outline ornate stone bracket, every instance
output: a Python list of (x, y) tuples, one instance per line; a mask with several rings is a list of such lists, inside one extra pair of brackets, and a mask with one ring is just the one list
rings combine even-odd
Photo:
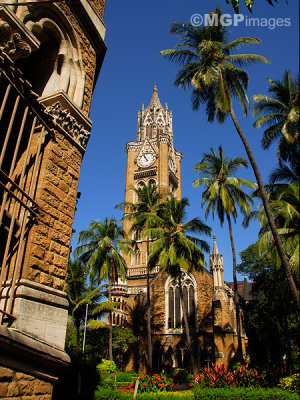
[(52, 105), (48, 106), (45, 110), (45, 112), (52, 116), (54, 123), (58, 125), (66, 131), (79, 145), (85, 149), (87, 145), (90, 136), (90, 132), (84, 129), (83, 125), (78, 123), (74, 117), (71, 114), (69, 110), (62, 107), (61, 103), (58, 101)]
[(20, 22), (16, 17), (8, 8), (0, 7), (0, 50), (4, 53), (8, 55), (13, 62), (21, 58), (25, 58), (29, 56), (31, 52), (38, 49), (40, 43)]
[(58, 91), (48, 96), (44, 96), (39, 98), (40, 103), (46, 107), (45, 112), (52, 118), (53, 122), (59, 131), (60, 131), (77, 144), (79, 148), (85, 151), (90, 136), (90, 132), (92, 125), (92, 121), (84, 114), (80, 108), (76, 106), (64, 91)]

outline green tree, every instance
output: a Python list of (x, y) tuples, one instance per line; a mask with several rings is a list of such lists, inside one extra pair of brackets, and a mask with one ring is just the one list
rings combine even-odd
[[(227, 115), (230, 115), (237, 132), (242, 141), (257, 181), (265, 211), (283, 267), (293, 295), (299, 310), (299, 296), (284, 249), (273, 218), (266, 191), (256, 162), (246, 137), (239, 124), (233, 108), (233, 99), (238, 98), (246, 117), (249, 100), (246, 92), (249, 78), (247, 72), (239, 67), (256, 62), (262, 62), (269, 63), (269, 60), (262, 56), (254, 54), (233, 54), (235, 50), (243, 45), (259, 44), (260, 40), (253, 37), (242, 37), (228, 43), (226, 39), (227, 33), (222, 25), (206, 26), (199, 28), (189, 23), (176, 22), (171, 24), (170, 32), (180, 37), (183, 41), (173, 49), (162, 50), (160, 54), (177, 63), (181, 64), (174, 85), (186, 89), (192, 87), (192, 107), (197, 110), (201, 105), (205, 105), (209, 123), (216, 117), (219, 123), (223, 123)], [(217, 7), (216, 14), (221, 15), (221, 11)]]
[[(131, 241), (122, 238), (122, 232), (114, 218), (105, 218), (105, 221), (94, 221), (90, 223), (87, 230), (79, 232), (78, 237), (78, 243), (82, 243), (75, 249), (74, 254), (86, 263), (89, 272), (92, 278), (99, 282), (104, 279), (108, 279), (108, 301), (111, 302), (111, 290), (112, 284), (117, 282), (119, 277), (125, 281), (127, 270), (127, 266), (125, 261), (120, 252), (129, 253), (131, 250)], [(112, 326), (111, 309), (108, 314), (109, 316), (109, 359), (112, 360)]]
[(239, 207), (242, 213), (245, 214), (250, 212), (250, 206), (253, 202), (250, 196), (243, 191), (242, 187), (255, 188), (257, 185), (253, 182), (248, 180), (235, 177), (233, 175), (238, 168), (243, 167), (248, 167), (248, 163), (246, 159), (241, 157), (237, 157), (230, 159), (226, 159), (222, 146), (219, 146), (219, 155), (216, 154), (212, 148), (210, 153), (204, 153), (203, 159), (194, 166), (194, 170), (200, 174), (200, 178), (196, 179), (192, 184), (197, 187), (204, 186), (205, 190), (202, 194), (202, 206), (207, 203), (205, 215), (207, 217), (211, 211), (213, 218), (216, 211), (222, 227), (225, 216), (228, 224), (233, 260), (233, 270), (234, 292), (236, 307), (236, 315), (238, 339), (238, 350), (239, 360), (243, 362), (243, 357), (241, 335), (239, 301), (236, 273), (236, 254), (232, 230), (231, 216), (236, 223), (237, 213), (237, 207)]
[[(158, 192), (156, 185), (149, 182), (147, 184), (137, 188), (133, 186), (132, 187), (138, 201), (130, 204), (122, 203), (125, 213), (122, 221), (129, 220), (133, 222), (129, 230), (128, 235), (134, 234), (136, 239), (141, 234), (147, 241), (147, 254), (149, 254), (149, 245), (152, 238), (147, 236), (145, 233), (147, 229), (151, 228), (157, 225), (158, 221), (158, 217), (157, 213), (160, 208), (160, 203), (163, 197)], [(150, 371), (152, 371), (152, 352), (151, 317), (150, 281), (150, 271), (147, 265), (147, 326), (148, 348), (148, 363)]]
[(277, 160), (281, 166), (283, 161), (291, 163), (292, 168), (297, 171), (299, 177), (300, 135), (299, 137), (300, 127), (300, 102), (299, 79), (293, 78), (289, 71), (285, 71), (282, 80), (273, 80), (266, 78), (269, 83), (268, 91), (273, 97), (265, 95), (256, 95), (252, 97), (254, 102), (253, 113), (256, 118), (259, 114), (264, 114), (255, 121), (254, 127), (258, 128), (262, 127), (265, 128), (261, 142), (263, 148), (268, 149), (273, 142), (277, 140), (279, 141), (277, 153)]
[(209, 245), (204, 241), (185, 234), (190, 232), (193, 233), (210, 235), (211, 229), (197, 217), (183, 224), (183, 220), (186, 212), (186, 208), (189, 204), (188, 199), (177, 200), (172, 194), (163, 205), (162, 209), (160, 213), (161, 221), (158, 228), (148, 229), (147, 234), (157, 238), (151, 245), (148, 265), (150, 269), (159, 264), (161, 269), (165, 270), (170, 276), (178, 281), (181, 304), (188, 346), (190, 354), (192, 371), (195, 373), (197, 367), (195, 361), (186, 308), (183, 299), (183, 292), (181, 282), (181, 277), (182, 271), (190, 272), (194, 269), (198, 271), (202, 271), (205, 264), (204, 254), (202, 250), (209, 251)]
[(268, 383), (274, 384), (277, 378), (285, 374), (292, 374), (297, 368), (297, 360), (299, 356), (299, 352), (297, 345), (299, 338), (299, 320), (297, 323), (297, 313), (292, 298), (286, 295), (290, 289), (287, 282), (284, 278), (283, 270), (275, 268), (271, 255), (268, 253), (261, 255), (257, 243), (251, 245), (245, 250), (239, 253), (242, 261), (237, 267), (239, 272), (248, 275), (252, 281), (251, 300), (245, 305), (246, 309), (246, 325), (247, 335), (249, 340), (248, 347), (251, 359), (251, 363), (261, 370), (265, 370), (267, 374), (266, 378)]

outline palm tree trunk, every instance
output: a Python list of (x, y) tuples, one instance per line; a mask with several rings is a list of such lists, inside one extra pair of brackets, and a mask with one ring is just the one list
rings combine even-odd
[[(109, 311), (109, 347), (109, 360), (111, 361), (113, 360), (112, 347), (112, 313), (113, 312)], [(108, 295), (108, 301), (111, 302), (111, 288), (112, 284), (110, 276), (109, 278)]]
[(299, 294), (294, 280), (292, 274), (290, 266), (287, 258), (279, 235), (273, 218), (266, 191), (258, 168), (250, 147), (248, 142), (238, 122), (233, 109), (231, 108), (230, 112), (232, 120), (239, 135), (243, 143), (249, 160), (253, 169), (260, 192), (264, 208), (277, 250), (288, 282), (297, 308), (299, 313), (300, 306), (299, 299)]
[(197, 374), (195, 361), (194, 357), (194, 353), (192, 345), (188, 320), (187, 315), (187, 311), (185, 307), (183, 296), (183, 293), (181, 281), (181, 274), (179, 274), (178, 283), (179, 281), (179, 292), (182, 309), (184, 322), (186, 330), (186, 334), (189, 351), (190, 355), (191, 363), (191, 367), (193, 374)]
[(234, 297), (236, 309), (236, 322), (237, 326), (238, 344), (238, 360), (242, 363), (244, 363), (243, 351), (242, 349), (241, 328), (240, 311), (238, 290), (236, 274), (236, 255), (233, 237), (232, 230), (231, 220), (229, 215), (227, 214), (226, 213), (228, 224), (232, 251), (233, 263), (233, 270), (234, 292)]
[[(147, 328), (148, 348), (148, 363), (150, 372), (152, 372), (152, 344), (151, 325), (151, 311), (150, 290), (150, 281), (148, 265), (147, 266)], [(147, 259), (149, 256), (149, 241), (147, 238)]]

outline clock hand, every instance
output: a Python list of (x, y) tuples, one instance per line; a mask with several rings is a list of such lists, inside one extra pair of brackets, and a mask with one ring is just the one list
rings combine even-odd
[(144, 155), (145, 160), (148, 161), (148, 157), (147, 159), (146, 155)]

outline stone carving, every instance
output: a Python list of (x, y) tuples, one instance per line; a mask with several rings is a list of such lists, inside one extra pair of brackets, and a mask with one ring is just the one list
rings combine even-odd
[(83, 125), (78, 123), (74, 117), (73, 117), (68, 109), (63, 108), (59, 101), (51, 105), (46, 108), (44, 111), (53, 117), (53, 121), (67, 132), (79, 145), (85, 149), (89, 139), (90, 134), (91, 133), (84, 129)]
[(13, 33), (11, 28), (9, 24), (4, 21), (0, 21), (0, 50), (8, 55), (12, 60), (12, 61), (16, 61), (17, 59), (24, 58), (28, 57), (31, 53), (31, 48), (27, 42), (23, 41), (21, 36), (18, 32)]

